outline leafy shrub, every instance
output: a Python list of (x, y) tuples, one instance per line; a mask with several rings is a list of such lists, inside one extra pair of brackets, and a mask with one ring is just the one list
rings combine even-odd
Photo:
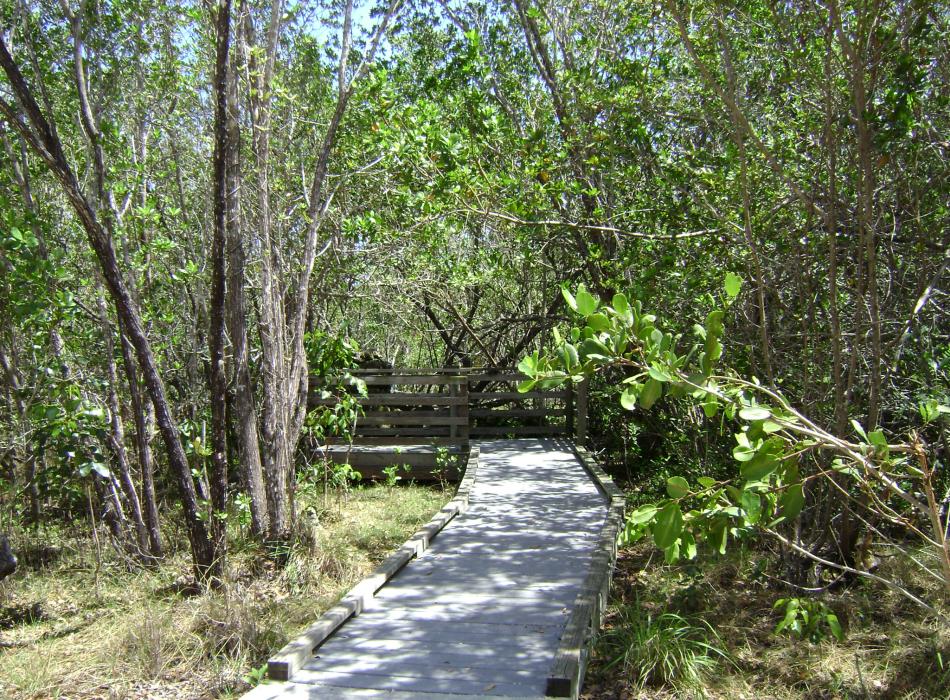
[(813, 643), (817, 643), (827, 638), (829, 632), (836, 640), (841, 641), (844, 636), (843, 631), (836, 614), (825, 603), (813, 599), (792, 597), (779, 599), (774, 605), (773, 609), (785, 608), (783, 618), (774, 629), (776, 633), (787, 633), (799, 639), (807, 639)]

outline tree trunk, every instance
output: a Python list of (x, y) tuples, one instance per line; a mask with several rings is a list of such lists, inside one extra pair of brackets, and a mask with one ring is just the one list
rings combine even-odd
[(149, 552), (152, 557), (159, 558), (164, 555), (154, 482), (154, 463), (150, 443), (150, 423), (148, 405), (143, 399), (132, 348), (124, 333), (120, 333), (120, 340), (122, 349), (124, 369), (129, 387), (135, 430), (134, 437), (141, 475), (141, 494), (143, 515), (148, 534)]
[(210, 330), (209, 335), (210, 362), (211, 444), (211, 465), (210, 484), (212, 508), (211, 532), (223, 566), (226, 544), (224, 521), (216, 515), (225, 513), (227, 505), (227, 417), (226, 408), (227, 378), (224, 353), (226, 336), (225, 321), (225, 241), (229, 222), (233, 220), (233, 204), (235, 199), (228, 191), (228, 162), (232, 159), (231, 152), (238, 145), (229, 142), (227, 127), (231, 0), (221, 0), (216, 9), (215, 25), (216, 41), (216, 59), (213, 85), (215, 106), (214, 130), (213, 181), (214, 221), (211, 256)]
[(117, 478), (123, 494), (135, 532), (135, 540), (138, 547), (137, 558), (147, 557), (150, 548), (147, 530), (143, 519), (140, 501), (133, 481), (125, 444), (124, 426), (118, 399), (118, 379), (114, 352), (113, 329), (109, 320), (104, 297), (100, 296), (98, 300), (98, 308), (100, 324), (103, 335), (108, 385), (108, 395), (107, 400), (110, 416), (110, 426), (111, 430), (110, 443), (118, 473)]
[(237, 439), (237, 454), (241, 469), (242, 482), (249, 498), (251, 515), (251, 532), (258, 537), (264, 537), (270, 528), (262, 469), (253, 383), (249, 369), (246, 308), (244, 291), (245, 277), (245, 253), (240, 211), (242, 180), (241, 173), (239, 112), (236, 73), (232, 64), (227, 87), (227, 136), (229, 144), (227, 170), (227, 190), (232, 199), (226, 229), (227, 286), (226, 317), (228, 335), (230, 339), (232, 356), (230, 409), (235, 420), (233, 426)]

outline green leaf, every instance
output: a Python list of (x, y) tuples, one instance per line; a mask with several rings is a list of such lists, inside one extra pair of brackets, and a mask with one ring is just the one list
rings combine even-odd
[(527, 380), (520, 382), (517, 386), (517, 390), (521, 393), (525, 393), (532, 390), (537, 383), (537, 380)]
[(798, 516), (805, 504), (805, 499), (803, 491), (803, 485), (799, 483), (790, 485), (783, 494), (779, 502), (781, 509), (781, 516), (787, 521), (792, 521)]
[(579, 285), (576, 296), (576, 309), (578, 313), (585, 317), (589, 316), (596, 311), (599, 303), (598, 298), (588, 292), (584, 285)]
[(647, 523), (653, 520), (656, 515), (659, 511), (659, 508), (653, 505), (646, 505), (639, 508), (627, 516), (627, 522), (638, 525)]
[(757, 523), (760, 517), (762, 509), (761, 498), (758, 494), (748, 490), (743, 490), (741, 497), (741, 504), (744, 511), (746, 522), (753, 525)]
[(758, 406), (743, 407), (739, 412), (740, 419), (741, 418), (748, 421), (755, 421), (764, 420), (771, 417), (771, 412), (766, 408)]
[(667, 383), (672, 380), (671, 376), (664, 370), (658, 367), (651, 365), (648, 369), (649, 376), (659, 382)]
[(762, 447), (750, 460), (745, 461), (741, 468), (741, 474), (743, 478), (749, 481), (759, 481), (764, 479), (775, 471), (780, 464), (779, 460), (775, 454), (766, 447)]
[(573, 311), (578, 311), (578, 304), (576, 299), (572, 293), (569, 290), (567, 286), (562, 286), (561, 291), (564, 298), (569, 308)]
[(711, 477), (705, 476), (701, 476), (697, 478), (697, 482), (704, 488), (709, 488), (713, 487), (717, 483), (715, 479)]
[(869, 442), (868, 436), (865, 431), (862, 425), (856, 420), (852, 418), (851, 422), (855, 430), (858, 434), (865, 442)]
[(518, 367), (519, 371), (530, 377), (534, 377), (537, 373), (539, 360), (536, 353), (531, 355), (526, 356), (519, 362)]
[(653, 526), (653, 534), (656, 545), (661, 549), (666, 549), (674, 544), (682, 531), (683, 523), (683, 516), (677, 503), (669, 503), (657, 514), (656, 521)]
[(620, 397), (620, 402), (623, 408), (629, 411), (633, 411), (636, 407), (637, 397), (639, 393), (639, 384), (625, 388)]
[(681, 498), (689, 494), (690, 490), (689, 484), (686, 479), (680, 476), (674, 476), (667, 479), (667, 491), (671, 498)]
[(834, 636), (837, 641), (842, 641), (844, 637), (843, 631), (837, 616), (833, 613), (828, 612), (825, 616), (825, 619), (833, 636)]
[(742, 281), (740, 277), (734, 273), (728, 272), (725, 277), (724, 287), (725, 291), (729, 298), (734, 299), (740, 292)]
[(613, 296), (612, 304), (615, 311), (620, 315), (625, 315), (631, 310), (626, 296), (622, 293), (618, 293)]
[(719, 519), (710, 530), (711, 542), (720, 554), (726, 554), (728, 535), (728, 522), (724, 519)]
[(650, 379), (646, 384), (640, 396), (640, 402), (644, 409), (649, 409), (662, 395), (663, 391), (662, 384), (654, 379)]
[(733, 458), (740, 462), (749, 462), (755, 455), (755, 451), (750, 447), (743, 445), (737, 445), (733, 450)]
[(608, 330), (611, 326), (610, 322), (606, 315), (599, 313), (592, 313), (587, 320), (588, 326), (596, 332)]
[(697, 548), (695, 539), (692, 534), (688, 532), (684, 532), (681, 536), (680, 543), (681, 541), (681, 550), (682, 554), (686, 559), (691, 560), (695, 558), (697, 554)]

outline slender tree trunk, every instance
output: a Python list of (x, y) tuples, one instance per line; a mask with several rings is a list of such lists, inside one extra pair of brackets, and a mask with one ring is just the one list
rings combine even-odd
[(825, 144), (828, 151), (827, 175), (828, 179), (828, 201), (825, 208), (825, 226), (828, 237), (828, 271), (829, 311), (831, 326), (832, 366), (832, 377), (834, 385), (834, 421), (836, 434), (844, 436), (847, 425), (848, 410), (846, 400), (846, 389), (842, 372), (843, 364), (838, 282), (837, 207), (838, 203), (837, 178), (837, 153), (838, 145), (834, 123), (835, 108), (833, 103), (832, 74), (833, 28), (830, 20), (826, 34), (825, 77)]
[(132, 348), (124, 333), (120, 333), (120, 338), (124, 368), (128, 384), (135, 427), (134, 437), (141, 475), (141, 495), (143, 515), (148, 534), (149, 552), (152, 557), (159, 558), (164, 555), (154, 482), (154, 464), (150, 442), (150, 421), (148, 405), (143, 399)]
[(140, 501), (133, 481), (125, 444), (124, 425), (118, 398), (118, 378), (114, 352), (113, 329), (108, 317), (105, 300), (101, 295), (98, 300), (98, 308), (100, 324), (103, 335), (108, 386), (107, 400), (110, 416), (111, 437), (110, 442), (118, 472), (117, 479), (123, 494), (135, 532), (135, 538), (138, 548), (137, 559), (147, 555), (150, 549), (147, 529), (143, 519)]
[(247, 315), (244, 290), (245, 278), (245, 253), (240, 211), (240, 199), (242, 191), (239, 112), (236, 72), (232, 63), (227, 88), (227, 136), (228, 140), (227, 189), (232, 202), (226, 227), (227, 288), (226, 309), (227, 329), (232, 351), (231, 390), (230, 409), (235, 420), (233, 427), (237, 440), (237, 454), (241, 469), (241, 478), (250, 502), (252, 533), (258, 537), (265, 536), (269, 528), (269, 523), (261, 460), (254, 392), (249, 366), (247, 328)]
[(214, 220), (211, 255), (211, 281), (209, 346), (210, 350), (211, 456), (210, 486), (212, 507), (211, 533), (223, 567), (226, 544), (224, 521), (216, 516), (225, 513), (227, 505), (227, 415), (226, 407), (227, 379), (224, 356), (226, 335), (225, 318), (226, 275), (225, 270), (225, 243), (228, 225), (234, 218), (233, 204), (235, 199), (228, 190), (228, 163), (232, 158), (231, 152), (238, 145), (229, 141), (227, 125), (231, 11), (231, 0), (220, 0), (217, 6), (215, 20), (216, 56), (213, 86), (215, 108), (214, 127), (213, 186)]

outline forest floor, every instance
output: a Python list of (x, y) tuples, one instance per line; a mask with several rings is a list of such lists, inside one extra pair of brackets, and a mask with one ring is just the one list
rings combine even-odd
[[(900, 595), (861, 581), (819, 598), (836, 615), (843, 629), (843, 639), (837, 642), (826, 625), (818, 625), (818, 642), (776, 634), (775, 627), (783, 618), (784, 609), (773, 610), (776, 600), (797, 595), (775, 577), (775, 559), (769, 552), (745, 551), (729, 557), (670, 566), (648, 541), (620, 550), (605, 624), (589, 666), (582, 700), (631, 700), (667, 698), (692, 698), (814, 700), (857, 698), (923, 700), (950, 699), (950, 632)], [(663, 669), (679, 669), (679, 673), (663, 673)]]
[[(279, 568), (254, 545), (230, 545), (228, 580), (220, 590), (201, 593), (190, 582), (190, 562), (187, 551), (177, 551), (153, 570), (128, 570), (104, 541), (101, 566), (86, 530), (15, 533), (12, 542), (21, 562), (20, 570), (0, 586), (0, 697), (15, 700), (46, 698), (73, 700), (140, 698), (190, 700), (234, 697), (262, 676), (266, 657), (309, 624), (442, 507), (452, 494), (439, 488), (379, 485), (350, 490), (345, 497), (331, 494), (327, 501), (318, 489), (297, 496), (301, 527), (284, 568)], [(169, 525), (165, 530), (169, 542), (186, 540)]]

